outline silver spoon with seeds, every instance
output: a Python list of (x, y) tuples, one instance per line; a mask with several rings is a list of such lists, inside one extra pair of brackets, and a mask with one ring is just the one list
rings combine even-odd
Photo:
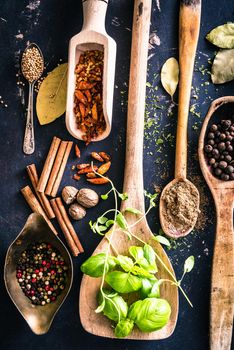
[(24, 77), (29, 83), (29, 92), (27, 114), (26, 126), (23, 145), (23, 152), (26, 154), (32, 154), (35, 149), (34, 127), (33, 120), (33, 95), (34, 85), (36, 81), (40, 78), (43, 72), (44, 68), (44, 61), (42, 53), (39, 47), (34, 43), (30, 43), (32, 44), (28, 45), (23, 53), (21, 63), (21, 70)]

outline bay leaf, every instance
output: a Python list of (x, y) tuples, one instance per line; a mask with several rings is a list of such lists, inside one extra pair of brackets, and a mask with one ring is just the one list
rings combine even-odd
[(217, 54), (214, 60), (211, 71), (211, 78), (213, 83), (216, 84), (221, 84), (230, 81), (234, 79), (234, 49), (221, 49)]
[(230, 22), (223, 25), (221, 25), (215, 28), (209, 33), (207, 34), (206, 39), (212, 43), (220, 48), (229, 49), (233, 49), (234, 47), (234, 23)]
[(36, 102), (36, 110), (39, 121), (41, 125), (47, 124), (52, 122), (59, 117), (64, 114), (66, 107), (67, 82), (67, 76), (68, 64), (64, 63), (55, 68), (54, 70), (49, 73), (40, 86)]
[(164, 88), (168, 93), (172, 98), (176, 90), (179, 80), (179, 65), (177, 61), (174, 57), (170, 57), (163, 65), (161, 71), (161, 82)]

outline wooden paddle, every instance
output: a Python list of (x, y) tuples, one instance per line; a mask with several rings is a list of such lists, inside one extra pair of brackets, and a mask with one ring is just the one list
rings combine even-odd
[[(129, 197), (127, 201), (122, 202), (121, 209), (129, 225), (135, 223), (138, 217), (133, 214), (125, 212), (126, 207), (132, 207), (137, 209), (144, 213), (145, 211), (143, 187), (143, 170), (142, 166), (143, 148), (144, 122), (145, 100), (148, 47), (149, 30), (151, 10), (151, 0), (135, 0), (133, 23), (130, 77), (128, 107), (127, 134), (126, 149), (126, 155), (124, 185), (123, 192), (127, 192)], [(97, 307), (97, 294), (100, 288), (101, 280), (84, 275), (81, 285), (80, 294), (80, 301), (79, 305), (81, 322), (85, 330), (96, 335), (113, 338), (114, 336), (113, 328), (110, 321), (103, 314), (98, 314), (94, 311)], [(169, 283), (163, 283), (161, 290), (161, 296), (166, 299), (170, 303), (172, 311), (169, 323), (165, 327), (158, 331), (151, 333), (143, 333), (136, 329), (127, 337), (133, 339), (162, 339), (171, 335), (175, 327), (178, 313), (178, 292), (177, 288)], [(130, 230), (136, 235), (153, 246), (155, 250), (174, 276), (174, 273), (169, 260), (165, 252), (159, 243), (152, 239), (153, 235), (149, 227), (145, 218), (144, 218)], [(138, 240), (135, 239), (129, 240), (125, 233), (113, 231), (109, 233), (113, 245), (119, 254), (128, 254), (128, 248), (133, 245), (140, 245)], [(101, 252), (106, 252), (108, 247), (108, 241), (104, 238), (94, 252), (94, 255)], [(160, 278), (172, 279), (170, 275), (158, 262), (159, 270), (156, 277)]]

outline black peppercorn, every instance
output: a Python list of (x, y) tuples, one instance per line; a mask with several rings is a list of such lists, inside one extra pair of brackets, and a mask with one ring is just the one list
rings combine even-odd
[(228, 130), (231, 125), (231, 120), (221, 120), (221, 125), (223, 130)]
[(209, 139), (211, 140), (208, 140), (208, 144), (212, 146), (216, 145), (215, 144), (215, 141), (213, 139)]
[(226, 173), (229, 174), (230, 174), (234, 172), (234, 167), (230, 165), (228, 165), (225, 170)]
[(228, 181), (229, 179), (229, 175), (227, 174), (223, 174), (225, 173), (221, 174), (221, 179), (225, 181)]
[(211, 145), (206, 145), (205, 148), (205, 152), (208, 153), (212, 152), (213, 148)]
[(227, 162), (223, 161), (220, 161), (219, 163), (219, 167), (220, 169), (224, 169), (228, 166)]
[(234, 172), (229, 175), (230, 180), (234, 180)]
[(228, 145), (227, 147), (227, 151), (230, 152), (234, 151), (233, 150), (233, 146), (232, 145)]
[(208, 135), (208, 139), (214, 139), (215, 138), (215, 134), (211, 132), (209, 132)]
[(232, 161), (232, 157), (229, 155), (225, 155), (225, 159), (228, 163)]
[(210, 131), (213, 132), (217, 131), (218, 129), (217, 125), (215, 124), (214, 124), (210, 127)]
[(220, 176), (222, 174), (222, 170), (220, 168), (216, 168), (215, 171), (215, 175)]
[(223, 151), (227, 148), (226, 147), (224, 142), (220, 142), (218, 145), (218, 149), (221, 151)]
[(221, 133), (219, 137), (221, 141), (225, 140), (226, 139), (226, 135), (223, 133)]

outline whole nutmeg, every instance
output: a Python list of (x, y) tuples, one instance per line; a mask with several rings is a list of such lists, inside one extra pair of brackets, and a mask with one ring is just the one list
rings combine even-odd
[(74, 202), (76, 198), (78, 191), (75, 187), (71, 186), (65, 186), (62, 191), (62, 197), (65, 203), (69, 205), (70, 204)]
[(85, 208), (84, 208), (80, 205), (77, 203), (72, 204), (69, 208), (69, 215), (75, 220), (80, 220), (86, 215), (86, 211)]
[(99, 197), (97, 193), (93, 190), (87, 188), (83, 188), (81, 189), (80, 189), (77, 195), (77, 202), (86, 208), (90, 208), (93, 207), (97, 205), (99, 201)]

